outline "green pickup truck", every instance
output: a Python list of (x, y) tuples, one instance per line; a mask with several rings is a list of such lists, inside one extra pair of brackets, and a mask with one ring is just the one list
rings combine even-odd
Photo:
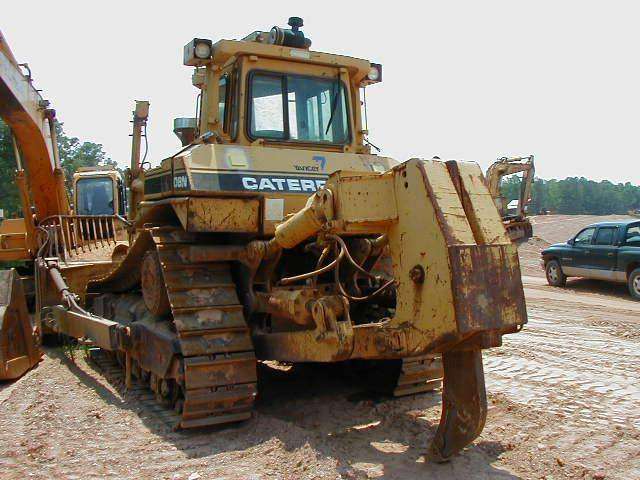
[(604, 222), (590, 225), (581, 230), (576, 236), (564, 243), (555, 244), (542, 251), (542, 262), (545, 270), (548, 283), (553, 286), (565, 286), (567, 277), (580, 277), (626, 283), (630, 293), (633, 298), (640, 300), (640, 220), (628, 220), (630, 221)]

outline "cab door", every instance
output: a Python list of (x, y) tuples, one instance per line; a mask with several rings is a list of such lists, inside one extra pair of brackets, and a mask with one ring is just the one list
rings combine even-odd
[(590, 276), (589, 272), (592, 268), (592, 257), (591, 259), (592, 244), (597, 227), (588, 227), (579, 232), (572, 241), (566, 255), (563, 255), (561, 262), (563, 270), (566, 275), (586, 277)]
[(602, 226), (597, 229), (591, 249), (590, 258), (591, 267), (593, 270), (592, 274), (594, 277), (606, 280), (613, 280), (615, 267), (617, 262), (616, 256), (618, 248), (615, 244), (618, 236), (618, 227), (612, 226)]

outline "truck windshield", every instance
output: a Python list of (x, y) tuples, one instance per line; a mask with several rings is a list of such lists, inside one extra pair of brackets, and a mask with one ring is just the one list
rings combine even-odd
[(77, 201), (76, 210), (79, 215), (114, 215), (114, 204), (113, 183), (110, 178), (86, 178), (84, 179), (79, 179), (76, 184), (76, 197)]
[(250, 78), (250, 96), (249, 133), (252, 138), (263, 138), (273, 140), (294, 141), (318, 143), (346, 144), (349, 140), (349, 126), (347, 110), (346, 93), (341, 80), (272, 73), (254, 73)]

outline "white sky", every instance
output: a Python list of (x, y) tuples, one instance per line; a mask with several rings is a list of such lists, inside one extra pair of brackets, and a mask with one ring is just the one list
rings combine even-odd
[(103, 144), (106, 152), (123, 166), (129, 164), (131, 112), (135, 98), (150, 100), (149, 159), (155, 164), (180, 146), (171, 130), (173, 117), (194, 115), (196, 90), (191, 84), (191, 69), (182, 65), (182, 46), (194, 37), (221, 39), (240, 38), (256, 29), (268, 30), (274, 25), (285, 26), (288, 16), (302, 16), (305, 21), (304, 31), (313, 41), (312, 49), (355, 56), (383, 63), (383, 83), (368, 88), (370, 140), (383, 148), (383, 153), (402, 161), (414, 156), (475, 160), (485, 168), (498, 156), (536, 154), (537, 174), (543, 178), (575, 176), (640, 184), (638, 133), (640, 74), (637, 61), (640, 38), (638, 2), (613, 0), (607, 2), (562, 0), (526, 2), (517, 0), (380, 2), (315, 1), (309, 2), (121, 1), (1, 1), (0, 26), (19, 61), (31, 64), (36, 85), (53, 104), (68, 134)]

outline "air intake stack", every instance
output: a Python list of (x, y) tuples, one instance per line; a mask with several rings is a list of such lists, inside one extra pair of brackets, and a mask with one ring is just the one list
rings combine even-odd
[(275, 45), (287, 46), (288, 47), (309, 49), (311, 45), (311, 40), (305, 37), (304, 33), (299, 29), (304, 25), (302, 17), (289, 17), (288, 24), (292, 29), (286, 29), (275, 26), (271, 29), (269, 34), (268, 43)]
[(188, 145), (194, 141), (196, 137), (197, 123), (196, 118), (174, 118), (174, 126), (173, 130), (176, 135), (181, 141), (182, 145), (184, 146)]

